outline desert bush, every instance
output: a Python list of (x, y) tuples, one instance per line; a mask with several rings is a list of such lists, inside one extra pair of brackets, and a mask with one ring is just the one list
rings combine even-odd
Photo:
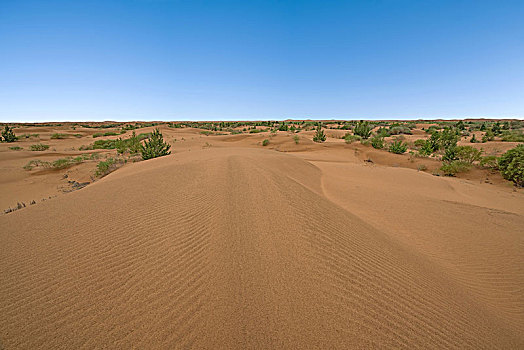
[(398, 154), (402, 154), (406, 152), (407, 150), (407, 144), (403, 142), (400, 140), (396, 140), (389, 145), (388, 151), (392, 153)]
[(379, 136), (375, 136), (371, 138), (371, 144), (374, 148), (379, 149), (383, 149), (384, 147), (384, 138)]
[(5, 127), (1, 134), (2, 136), (2, 137), (1, 141), (11, 143), (11, 142), (15, 142), (18, 139), (14, 132), (12, 127), (10, 127), (7, 125), (5, 125)]
[(476, 135), (474, 133), (471, 139), (470, 138), (470, 143), (476, 143), (480, 142), (476, 139)]
[(444, 162), (440, 169), (446, 177), (447, 176), (454, 176), (458, 173), (464, 172), (468, 171), (471, 167), (471, 165), (465, 162), (458, 160), (452, 160), (454, 161)]
[(111, 158), (109, 158), (104, 161), (100, 161), (97, 165), (97, 169), (96, 170), (95, 175), (98, 176), (102, 177), (108, 174), (112, 171), (116, 169), (116, 163), (115, 159)]
[(359, 136), (365, 139), (369, 138), (371, 135), (372, 126), (366, 121), (361, 121), (356, 124), (356, 125), (354, 129), (354, 134)]
[(503, 134), (501, 140), (507, 142), (524, 142), (524, 133), (521, 132), (523, 131), (513, 131), (511, 132), (507, 132)]
[(385, 128), (384, 127), (380, 127), (376, 132), (376, 135), (383, 138), (386, 137), (390, 136), (390, 135), (389, 131)]
[(298, 135), (296, 135), (293, 137), (295, 144), (297, 144), (298, 146), (299, 142), (300, 139)]
[(288, 131), (288, 125), (284, 123), (283, 123), (279, 126), (278, 130), (281, 131)]
[(54, 133), (51, 137), (51, 139), (63, 139), (67, 138), (68, 135), (61, 133)]
[(476, 161), (480, 161), (482, 158), (482, 150), (480, 150), (470, 146), (457, 146), (455, 149), (455, 154), (457, 159), (461, 161), (463, 161), (469, 164), (471, 164)]
[(484, 156), (486, 157), (482, 157), (479, 162), (480, 167), (488, 169), (498, 169), (498, 158), (495, 156)]
[(414, 141), (414, 146), (419, 149), (425, 145), (426, 141), (425, 139), (418, 139)]
[(148, 141), (145, 141), (144, 145), (140, 146), (143, 160), (146, 160), (154, 158), (168, 155), (171, 153), (169, 150), (171, 146), (168, 143), (164, 142), (163, 137), (159, 130), (160, 129), (155, 129), (151, 135)]
[(30, 150), (33, 151), (44, 151), (48, 149), (51, 146), (43, 144), (39, 143), (40, 144), (34, 144), (30, 146)]
[(262, 143), (262, 146), (267, 146), (269, 143), (269, 139), (264, 139)]
[(23, 148), (19, 146), (13, 146), (8, 148), (11, 150), (16, 151), (22, 150)]
[(402, 126), (394, 126), (389, 129), (389, 133), (390, 135), (409, 134), (411, 135), (412, 133), (411, 129), (409, 127), (400, 125)]
[(489, 141), (493, 141), (495, 136), (492, 130), (487, 130), (483, 136), (482, 139), (482, 143), (488, 142)]
[(498, 160), (498, 167), (501, 173), (504, 178), (513, 182), (520, 187), (524, 186), (524, 144), (520, 144), (514, 148), (509, 150), (501, 156)]
[(91, 136), (94, 138), (102, 137), (103, 135), (103, 133), (95, 133)]
[(319, 142), (320, 143), (325, 141), (326, 140), (326, 136), (322, 129), (321, 125), (319, 124), (317, 127), (315, 134), (313, 138), (314, 143), (315, 142)]
[(128, 151), (132, 154), (136, 154), (140, 152), (141, 151), (141, 147), (140, 138), (136, 135), (134, 131), (133, 130), (131, 137), (127, 139), (123, 139), (119, 138), (115, 140), (114, 145), (120, 155)]
[(423, 171), (427, 170), (427, 166), (423, 164), (419, 164), (417, 167), (418, 172), (419, 171)]
[(345, 142), (348, 144), (350, 144), (356, 141), (360, 141), (361, 139), (361, 137), (357, 135), (353, 135), (349, 133), (346, 133), (346, 135), (344, 137)]

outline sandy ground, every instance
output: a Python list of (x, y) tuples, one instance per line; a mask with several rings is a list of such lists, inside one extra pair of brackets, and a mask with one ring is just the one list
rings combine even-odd
[[(289, 133), (222, 136), (203, 136), (198, 130), (161, 128), (173, 148), (170, 156), (128, 164), (99, 180), (93, 176), (96, 161), (89, 161), (61, 171), (21, 169), (30, 159), (53, 159), (96, 151), (77, 151), (79, 146), (93, 142), (91, 129), (70, 131), (84, 136), (50, 141), (54, 128), (35, 128), (16, 132), (39, 133), (39, 139), (17, 142), (24, 150), (12, 151), (0, 144), (1, 208), (33, 200), (37, 203), (0, 217), (0, 349), (146, 348), (151, 349), (197, 348), (219, 349), (320, 348), (524, 349), (524, 194), (495, 174), (474, 171), (454, 179), (430, 175), (441, 164), (434, 160), (392, 154), (330, 137), (324, 145), (311, 142), (312, 132), (301, 132), (298, 146)], [(26, 149), (37, 141), (52, 145), (48, 151), (34, 153)], [(92, 183), (78, 191), (71, 188), (71, 180)], [(493, 153), (509, 145), (488, 144)], [(260, 145), (265, 138), (271, 139), (267, 148)], [(416, 171), (423, 163), (429, 170)], [(115, 151), (99, 151), (102, 157)]]

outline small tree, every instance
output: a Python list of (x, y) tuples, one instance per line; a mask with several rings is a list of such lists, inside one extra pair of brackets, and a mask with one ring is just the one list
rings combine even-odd
[(150, 139), (140, 146), (142, 157), (145, 161), (146, 160), (162, 156), (168, 155), (171, 153), (169, 150), (171, 146), (165, 142), (164, 143), (163, 137), (159, 130), (155, 129), (151, 135)]
[(8, 142), (14, 142), (18, 139), (15, 134), (12, 128), (7, 125), (6, 125), (4, 130), (2, 132), (3, 141)]
[(371, 136), (371, 132), (372, 128), (367, 121), (361, 121), (359, 122), (358, 122), (354, 129), (354, 134), (359, 136), (365, 139), (369, 138)]
[(314, 143), (315, 142), (319, 142), (320, 143), (325, 141), (326, 140), (326, 136), (322, 129), (320, 123), (317, 127), (316, 132), (313, 138)]

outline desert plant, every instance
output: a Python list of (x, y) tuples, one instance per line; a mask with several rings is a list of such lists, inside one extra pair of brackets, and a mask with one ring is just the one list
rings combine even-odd
[(11, 128), (7, 124), (1, 134), (4, 142), (8, 142), (9, 143), (14, 142), (18, 139), (13, 130), (13, 128)]
[(455, 154), (457, 159), (461, 161), (463, 161), (469, 164), (471, 164), (476, 161), (480, 161), (482, 157), (482, 150), (480, 150), (470, 146), (457, 146), (455, 149)]
[(51, 137), (51, 139), (64, 139), (68, 136), (66, 134), (60, 133), (54, 133)]
[(447, 176), (454, 176), (458, 173), (465, 172), (469, 170), (471, 166), (471, 165), (465, 162), (458, 160), (448, 162), (444, 162), (440, 169), (446, 177)]
[(11, 150), (16, 151), (22, 150), (23, 148), (19, 146), (13, 146), (8, 148)]
[(379, 149), (383, 149), (384, 147), (384, 138), (379, 136), (375, 136), (371, 138), (371, 144), (374, 148)]
[(369, 138), (371, 135), (372, 126), (366, 121), (361, 121), (356, 124), (356, 125), (354, 129), (354, 134), (359, 136), (365, 139)]
[(498, 158), (495, 156), (484, 156), (486, 157), (482, 157), (479, 162), (480, 167), (490, 169), (498, 169)]
[(300, 139), (298, 135), (296, 135), (293, 137), (295, 144), (297, 144), (298, 146), (299, 142)]
[(317, 127), (315, 134), (312, 141), (320, 143), (325, 141), (326, 140), (326, 136), (322, 129), (321, 125), (319, 124)]
[(476, 135), (474, 133), (471, 139), (470, 138), (470, 143), (476, 143), (480, 142), (476, 139)]
[(155, 129), (151, 135), (150, 139), (140, 146), (142, 157), (145, 160), (168, 155), (171, 153), (169, 150), (172, 146), (165, 142), (164, 143), (163, 137), (159, 130), (160, 129)]
[(48, 149), (49, 149), (49, 145), (47, 145), (39, 143), (40, 144), (34, 144), (30, 146), (30, 150), (33, 151), (44, 151)]
[(498, 161), (498, 167), (501, 173), (504, 178), (513, 182), (520, 187), (524, 186), (524, 144), (520, 144), (514, 148), (509, 150), (500, 157)]
[(505, 134), (503, 134), (501, 140), (505, 142), (524, 142), (524, 133), (521, 131), (513, 131), (511, 132), (505, 132)]
[(113, 158), (109, 158), (104, 161), (100, 161), (97, 165), (97, 169), (95, 173), (96, 176), (104, 176), (108, 174), (113, 170), (114, 170), (116, 161)]
[(346, 133), (346, 135), (344, 137), (345, 142), (349, 144), (350, 144), (356, 141), (360, 141), (361, 139), (361, 137), (357, 135), (353, 135), (349, 133)]
[(483, 135), (482, 139), (482, 143), (484, 143), (488, 141), (493, 141), (495, 136), (492, 130), (487, 130), (485, 134)]
[(262, 146), (267, 146), (269, 143), (269, 139), (264, 139), (262, 143)]
[(407, 150), (407, 144), (403, 142), (400, 140), (394, 140), (389, 146), (389, 152), (397, 154), (402, 154), (406, 152)]

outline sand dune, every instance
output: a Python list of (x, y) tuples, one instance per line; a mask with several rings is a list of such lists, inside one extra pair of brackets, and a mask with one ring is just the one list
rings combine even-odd
[[(314, 154), (298, 156), (260, 149), (217, 147), (174, 155), (127, 166), (82, 190), (0, 217), (0, 266), (0, 337), (6, 349), (65, 348), (366, 348), (524, 348), (524, 241), (520, 230), (523, 226), (522, 199), (504, 191), (496, 201), (488, 201), (489, 191), (477, 196), (469, 184), (428, 176), (422, 180), (413, 170), (314, 161)], [(388, 180), (376, 183), (374, 176)]]

